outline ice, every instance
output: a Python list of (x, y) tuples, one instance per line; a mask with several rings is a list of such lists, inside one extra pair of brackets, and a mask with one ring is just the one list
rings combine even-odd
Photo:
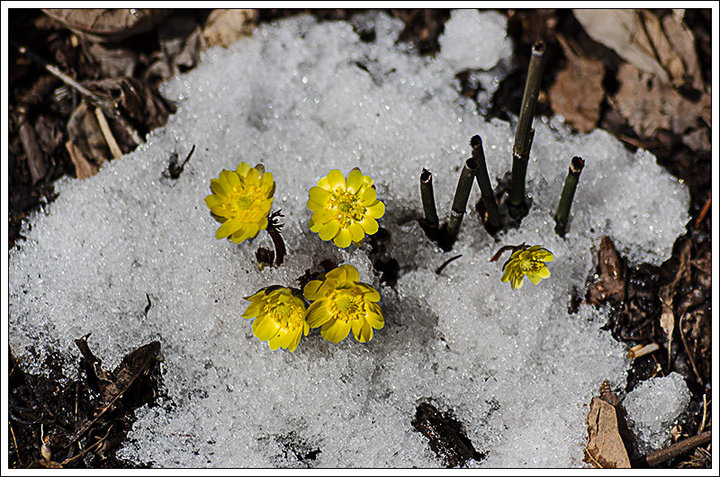
[[(142, 408), (121, 456), (161, 467), (441, 467), (424, 436), (410, 426), (419, 402), (430, 398), (441, 411), (453, 410), (476, 448), (488, 458), (470, 465), (500, 467), (580, 466), (587, 435), (585, 424), (588, 403), (603, 381), (622, 388), (629, 364), (623, 347), (602, 330), (608, 312), (585, 306), (569, 312), (571, 297), (584, 289), (601, 235), (610, 235), (632, 263), (665, 261), (688, 219), (688, 189), (659, 167), (648, 152), (630, 153), (606, 131), (575, 135), (552, 119), (537, 120), (527, 188), (535, 203), (521, 226), (490, 238), (472, 208), (480, 194), (475, 186), (455, 249), (445, 253), (427, 239), (415, 220), (421, 212), (418, 178), (423, 166), (433, 172), (439, 213), (447, 218), (461, 163), (470, 155), (469, 138), (478, 133), (483, 139), (492, 183), (510, 169), (514, 124), (484, 117), (473, 102), (459, 95), (455, 74), (468, 67), (493, 78), (488, 87), (500, 80), (511, 51), (500, 14), (454, 11), (445, 27), (438, 58), (421, 57), (397, 39), (403, 24), (382, 14), (370, 13), (355, 20), (355, 28), (375, 28), (375, 41), (363, 42), (350, 24), (300, 17), (265, 26), (227, 49), (209, 49), (196, 69), (165, 84), (163, 93), (178, 103), (178, 111), (136, 151), (110, 163), (88, 180), (63, 179), (57, 186), (59, 197), (24, 226), (25, 241), (9, 253), (9, 342), (24, 364), (42, 363), (52, 349), (62, 352), (68, 372), (75, 373), (79, 354), (72, 341), (92, 331), (89, 344), (107, 367), (113, 368), (128, 351), (157, 338), (162, 343), (164, 396), (157, 405)], [(363, 280), (380, 289), (386, 324), (367, 345), (349, 338), (337, 346), (323, 340), (316, 331), (303, 339), (295, 353), (273, 351), (253, 337), (249, 321), (240, 317), (248, 302), (242, 298), (269, 284), (296, 286), (296, 279), (325, 258), (356, 266)], [(374, 179), (388, 212), (379, 222), (391, 235), (386, 252), (401, 265), (397, 285), (381, 285), (371, 263), (369, 244), (340, 251), (308, 230), (307, 190), (333, 167), (347, 173), (356, 166)], [(276, 180), (275, 209), (282, 209), (288, 256), (282, 267), (257, 270), (254, 253), (259, 245), (272, 246), (266, 234), (240, 246), (213, 238), (217, 227), (204, 204), (211, 178), (243, 161), (263, 164)], [(500, 281), (502, 264), (488, 261), (503, 244), (539, 244), (554, 252), (551, 278), (515, 291)], [(555, 235), (553, 218), (570, 159), (576, 154), (586, 160), (571, 213), (570, 231), (564, 240)], [(178, 181), (162, 177), (172, 152), (183, 158), (194, 144), (196, 151)], [(314, 460), (299, 461), (292, 449), (319, 450)], [(438, 275), (433, 270), (456, 254), (463, 254)], [(474, 57), (473, 44), (484, 44), (482, 56)], [(153, 303), (146, 315), (147, 293)]]
[(630, 424), (634, 426), (633, 431), (637, 439), (638, 453), (643, 454), (665, 447), (671, 443), (671, 436), (670, 431), (677, 418), (685, 411), (690, 399), (690, 393), (683, 377), (678, 372), (674, 372), (665, 377), (656, 377), (641, 383), (626, 396), (623, 402)]

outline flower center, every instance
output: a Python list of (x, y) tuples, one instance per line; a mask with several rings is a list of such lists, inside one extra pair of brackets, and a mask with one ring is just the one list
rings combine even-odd
[(353, 321), (358, 318), (358, 315), (362, 314), (364, 309), (364, 302), (361, 291), (350, 289), (338, 289), (330, 295), (328, 303), (328, 309), (335, 318), (347, 323)]
[(261, 205), (264, 198), (263, 193), (258, 187), (250, 185), (236, 186), (228, 196), (223, 205), (229, 218), (239, 218), (244, 222), (254, 222), (260, 219), (264, 214)]
[(361, 222), (366, 214), (366, 207), (362, 206), (355, 194), (345, 191), (335, 191), (332, 195), (329, 201), (329, 208), (333, 210), (337, 213), (337, 219), (343, 228), (346, 228), (354, 222)]
[(301, 307), (286, 303), (269, 303), (267, 306), (269, 309), (267, 314), (282, 328), (291, 329), (302, 325), (304, 311)]

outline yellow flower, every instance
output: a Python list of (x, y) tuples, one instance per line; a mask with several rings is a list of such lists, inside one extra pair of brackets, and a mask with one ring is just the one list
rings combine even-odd
[(306, 305), (303, 299), (288, 288), (282, 287), (269, 287), (259, 291), (250, 297), (246, 297), (251, 303), (242, 315), (245, 318), (250, 319), (255, 318), (252, 327), (253, 334), (261, 341), (267, 341), (271, 350), (282, 348), (294, 352), (297, 347), (302, 335), (307, 335), (309, 331), (309, 325), (305, 318)]
[(312, 232), (318, 233), (320, 238), (325, 241), (333, 240), (338, 247), (345, 248), (352, 242), (359, 245), (366, 235), (374, 235), (378, 230), (377, 220), (385, 214), (385, 205), (378, 200), (373, 181), (369, 176), (364, 176), (359, 169), (355, 168), (349, 174), (346, 180), (339, 169), (331, 170), (327, 176), (321, 178), (316, 186), (312, 187), (309, 191), (308, 207), (313, 213), (309, 223)]
[(347, 337), (351, 329), (356, 340), (360, 342), (367, 342), (373, 338), (373, 329), (381, 329), (384, 325), (384, 319), (380, 308), (377, 303), (380, 299), (380, 294), (372, 287), (364, 283), (359, 282), (359, 273), (352, 265), (342, 265), (326, 274), (323, 280), (312, 280), (304, 287), (304, 295), (306, 299), (313, 302), (309, 307), (307, 313), (307, 321), (311, 328), (321, 327), (321, 334), (325, 339), (337, 344)]
[(525, 274), (532, 283), (536, 285), (544, 278), (548, 278), (551, 274), (549, 269), (544, 262), (551, 262), (554, 258), (553, 254), (549, 251), (540, 247), (539, 245), (530, 246), (522, 245), (515, 250), (508, 261), (503, 266), (504, 273), (501, 279), (502, 283), (510, 281), (512, 289), (518, 289), (522, 287)]
[(216, 232), (216, 239), (222, 239), (229, 236), (234, 243), (240, 243), (247, 239), (254, 238), (260, 230), (267, 228), (268, 224), (268, 215), (272, 206), (275, 184), (271, 173), (264, 173), (264, 168), (260, 166), (253, 168), (247, 163), (243, 161), (237, 167), (236, 171), (222, 170), (218, 179), (211, 179), (211, 189), (215, 193), (206, 197), (205, 201), (215, 219), (222, 224)]

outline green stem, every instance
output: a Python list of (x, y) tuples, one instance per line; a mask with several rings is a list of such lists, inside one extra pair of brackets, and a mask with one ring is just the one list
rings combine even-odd
[(561, 195), (555, 218), (556, 225), (555, 230), (559, 236), (564, 237), (567, 231), (569, 214), (580, 175), (584, 167), (584, 161), (581, 157), (576, 156), (572, 158)]
[(474, 160), (471, 158), (466, 160), (465, 165), (461, 172), (453, 201), (451, 212), (446, 231), (446, 241), (449, 247), (455, 242), (463, 219), (477, 166)]
[(439, 229), (439, 219), (437, 213), (432, 180), (432, 173), (426, 169), (423, 169), (420, 178), (421, 198), (424, 212), (425, 222), (428, 228), (433, 231)]
[(528, 210), (526, 203), (525, 182), (528, 160), (534, 132), (531, 128), (543, 74), (543, 61), (545, 46), (543, 42), (536, 42), (533, 46), (518, 122), (513, 150), (513, 156), (512, 177), (510, 195), (509, 213), (514, 219), (519, 220), (527, 214)]
[(481, 191), (482, 200), (487, 214), (487, 220), (486, 225), (491, 233), (498, 231), (501, 227), (501, 222), (497, 204), (495, 200), (487, 169), (486, 161), (481, 137), (476, 135), (471, 138), (470, 144), (472, 148), (472, 157), (477, 165), (476, 174), (476, 179)]

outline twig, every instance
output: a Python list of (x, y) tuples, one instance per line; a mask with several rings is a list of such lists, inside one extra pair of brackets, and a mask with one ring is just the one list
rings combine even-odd
[(683, 328), (683, 321), (688, 314), (684, 313), (680, 318), (678, 326), (679, 326), (681, 338), (683, 342), (686, 353), (690, 361), (693, 370), (697, 378), (699, 383), (704, 386), (704, 383), (696, 366), (695, 361), (689, 347), (687, 342)]
[(462, 257), (462, 254), (455, 256), (447, 260), (435, 270), (436, 275), (437, 273), (439, 276), (444, 269), (444, 268), (452, 262)]
[(23, 467), (21, 458), (17, 444), (17, 443), (13, 428), (10, 420), (8, 420), (8, 423), (12, 437), (16, 454), (17, 454), (17, 456), (19, 467)]
[(68, 85), (72, 87), (85, 96), (99, 102), (103, 101), (103, 99), (98, 97), (96, 94), (86, 88), (69, 76), (64, 73), (53, 65), (47, 62), (31, 50), (12, 39), (10, 39), (10, 43), (22, 54), (26, 55), (45, 69)]
[(533, 138), (532, 124), (543, 74), (543, 61), (545, 46), (543, 42), (536, 42), (532, 47), (531, 57), (517, 126), (513, 152), (512, 178), (509, 205), (509, 213), (514, 219), (519, 220), (527, 214), (525, 183), (528, 161)]
[(703, 433), (678, 442), (671, 445), (666, 448), (655, 451), (639, 458), (633, 462), (633, 467), (654, 467), (680, 455), (684, 454), (693, 449), (708, 443), (712, 438), (712, 431), (707, 431)]
[(84, 450), (80, 453), (70, 458), (64, 460), (60, 465), (64, 466), (74, 461), (94, 448), (98, 446), (106, 440), (114, 426), (112, 424), (108, 429), (104, 437), (103, 437), (95, 443)]
[(43, 179), (47, 173), (44, 162), (44, 157), (40, 149), (33, 126), (24, 117), (22, 124), (20, 125), (18, 133), (25, 152), (28, 166), (32, 181), (32, 185), (34, 185)]
[(705, 392), (703, 395), (703, 415), (701, 423), (698, 432), (698, 434), (702, 433), (704, 429), (706, 423), (707, 413), (708, 403), (707, 399), (707, 395)]
[(118, 145), (113, 135), (109, 125), (103, 113), (101, 108), (97, 107), (95, 109), (95, 115), (98, 121), (99, 126), (109, 148), (112, 155), (115, 159), (122, 157), (123, 154)]
[(123, 126), (136, 144), (141, 144), (142, 141), (138, 133), (118, 111), (112, 101), (98, 95), (82, 85), (53, 65), (47, 62), (31, 50), (10, 38), (10, 44), (22, 54), (26, 55), (59, 79), (76, 90), (89, 100), (94, 104), (102, 109), (105, 115), (115, 119)]
[(555, 217), (556, 226), (555, 231), (559, 236), (564, 238), (567, 231), (569, 215), (580, 175), (584, 167), (585, 163), (581, 157), (576, 156), (572, 158), (564, 184)]
[(711, 205), (711, 194), (710, 194), (698, 218), (695, 223), (695, 227), (696, 229), (700, 227), (700, 225), (704, 219), (710, 209)]
[(477, 165), (472, 158), (466, 160), (465, 165), (462, 170), (459, 178), (454, 197), (450, 217), (447, 226), (445, 239), (448, 246), (450, 246), (456, 241), (460, 226), (464, 216)]
[(488, 215), (488, 219), (486, 225), (490, 233), (496, 233), (501, 227), (500, 216), (490, 181), (481, 137), (476, 135), (471, 138), (470, 144), (472, 148), (472, 155), (473, 159), (477, 165), (475, 177), (480, 188), (482, 200)]
[(421, 197), (426, 225), (430, 230), (435, 231), (439, 228), (439, 220), (437, 212), (432, 179), (432, 173), (426, 169), (423, 168), (420, 177), (420, 183)]

